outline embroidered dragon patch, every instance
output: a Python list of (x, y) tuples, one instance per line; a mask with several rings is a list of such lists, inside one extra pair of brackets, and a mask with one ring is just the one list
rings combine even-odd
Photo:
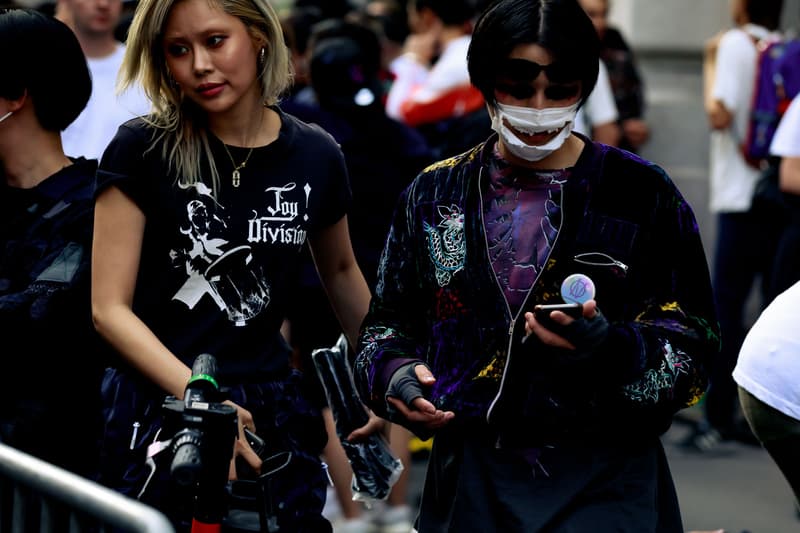
[(430, 256), (435, 266), (437, 283), (442, 287), (448, 285), (454, 274), (463, 269), (464, 265), (466, 248), (464, 236), (464, 215), (458, 206), (452, 205), (450, 207), (444, 206), (438, 206), (438, 212), (441, 220), (435, 228), (424, 221), (423, 226), (426, 233)]

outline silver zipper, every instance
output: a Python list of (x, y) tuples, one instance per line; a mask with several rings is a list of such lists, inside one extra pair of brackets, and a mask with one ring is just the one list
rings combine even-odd
[[(578, 263), (591, 266), (608, 267), (615, 266), (622, 270), (625, 275), (627, 273), (629, 266), (615, 259), (606, 253), (600, 252), (588, 252), (576, 255), (573, 259)], [(599, 258), (596, 261), (591, 259), (595, 257)]]
[[(503, 298), (505, 302), (508, 313), (511, 318), (507, 348), (507, 353), (506, 364), (503, 371), (498, 391), (494, 398), (490, 403), (485, 416), (487, 422), (489, 422), (493, 411), (497, 402), (502, 394), (506, 379), (507, 370), (510, 363), (511, 353), (511, 348), (513, 344), (513, 330), (517, 319), (525, 316), (522, 310), (524, 310), (534, 286), (538, 280), (538, 278), (544, 270), (544, 265), (542, 270), (534, 281), (525, 298), (521, 307), (516, 316), (512, 315), (510, 307), (503, 293)], [(484, 228), (483, 209), (482, 185), (481, 183), (484, 168), (480, 167), (478, 182), (481, 224)], [(553, 242), (550, 249), (550, 253), (543, 263), (546, 267), (548, 261), (554, 250), (561, 233), (564, 221), (562, 215), (561, 224), (556, 235), (556, 241)], [(564, 183), (561, 183), (561, 191), (560, 198), (562, 214), (564, 209)], [(484, 230), (484, 242), (488, 255), (488, 243)], [(502, 293), (502, 289), (495, 273), (495, 280)], [(500, 441), (499, 437), (496, 446), (500, 447)]]

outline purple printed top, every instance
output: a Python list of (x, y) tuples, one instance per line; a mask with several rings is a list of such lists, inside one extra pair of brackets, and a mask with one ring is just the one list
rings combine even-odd
[(561, 188), (570, 175), (570, 169), (550, 170), (524, 169), (512, 166), (506, 161), (495, 147), (492, 158), (488, 161), (489, 181), (483, 196), (484, 225), (486, 233), (489, 253), (493, 268), (513, 314), (516, 314), (546, 261), (559, 230), (561, 217)]

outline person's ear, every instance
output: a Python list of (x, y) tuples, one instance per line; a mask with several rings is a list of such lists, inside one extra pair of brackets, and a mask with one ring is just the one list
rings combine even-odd
[(0, 97), (5, 103), (3, 107), (4, 110), (3, 115), (6, 112), (11, 112), (13, 113), (19, 111), (25, 104), (28, 98), (28, 91), (29, 90), (25, 89), (20, 97), (11, 99)]

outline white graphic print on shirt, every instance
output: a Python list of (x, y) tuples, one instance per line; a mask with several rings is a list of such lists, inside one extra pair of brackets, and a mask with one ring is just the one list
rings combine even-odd
[[(263, 214), (253, 210), (252, 216), (248, 221), (248, 234), (244, 243), (231, 242), (225, 238), (230, 236), (228, 217), (224, 213), (224, 207), (214, 199), (209, 188), (200, 182), (187, 187), (195, 189), (196, 197), (187, 203), (185, 221), (180, 230), (188, 238), (188, 242), (182, 249), (170, 251), (171, 258), (174, 263), (183, 265), (188, 278), (172, 298), (185, 303), (191, 310), (206, 295), (212, 298), (221, 311), (226, 311), (229, 320), (237, 326), (243, 326), (267, 307), (270, 301), (270, 286), (261, 265), (253, 262), (252, 244), (302, 245), (306, 238), (307, 231), (296, 224), (300, 211), (300, 202), (287, 199), (288, 193), (296, 189), (296, 184), (292, 182), (281, 187), (266, 188), (267, 200)], [(306, 206), (311, 189), (307, 183), (303, 189)], [(307, 219), (307, 214), (303, 214), (303, 220)]]
[[(268, 242), (266, 243), (295, 244), (300, 245), (304, 243), (306, 238), (306, 231), (299, 226), (287, 227), (286, 225), (294, 222), (298, 217), (300, 205), (298, 201), (288, 201), (285, 196), (296, 188), (296, 183), (292, 182), (280, 187), (270, 187), (266, 189), (267, 194), (273, 197), (272, 203), (267, 205), (266, 210), (267, 216), (259, 216), (254, 211), (254, 216), (250, 219), (248, 241), (253, 243)], [(307, 183), (303, 189), (305, 196), (305, 202), (307, 206), (311, 188)], [(303, 220), (307, 220), (309, 215), (303, 214)], [(280, 223), (277, 227), (274, 223)]]

